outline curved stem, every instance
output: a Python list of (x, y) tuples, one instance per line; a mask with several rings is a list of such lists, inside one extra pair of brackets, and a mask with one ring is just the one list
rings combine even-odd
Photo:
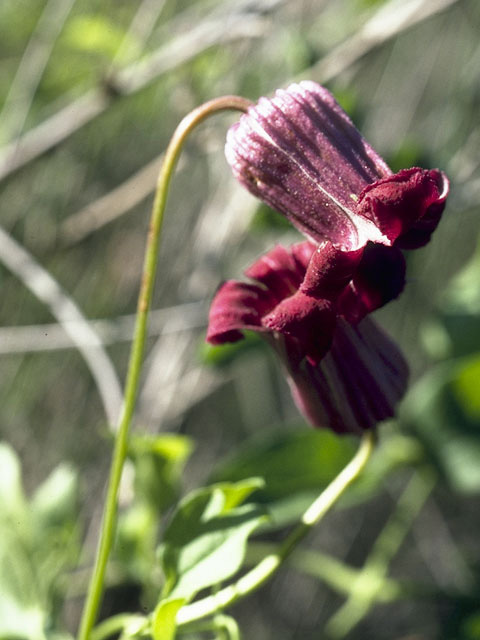
[(240, 631), (237, 623), (235, 619), (225, 614), (217, 614), (212, 619), (196, 621), (185, 625), (178, 629), (179, 633), (184, 634), (200, 633), (207, 631), (224, 631), (228, 638), (228, 640), (240, 640)]
[(146, 337), (148, 314), (150, 308), (158, 257), (158, 249), (169, 185), (181, 150), (189, 133), (200, 123), (209, 116), (220, 111), (229, 110), (246, 111), (252, 102), (237, 96), (226, 96), (209, 101), (195, 109), (180, 122), (169, 143), (157, 183), (146, 247), (142, 278), (138, 301), (136, 322), (126, 382), (123, 406), (115, 441), (100, 536), (95, 563), (79, 630), (78, 640), (88, 640), (97, 615), (103, 590), (106, 567), (113, 541), (117, 508), (117, 495), (124, 463), (127, 454), (129, 430), (136, 402)]
[(146, 617), (135, 614), (118, 614), (105, 620), (93, 629), (91, 633), (91, 640), (104, 640), (118, 634), (128, 628), (132, 630), (139, 631), (148, 626), (148, 621)]
[(266, 582), (277, 570), (305, 536), (322, 518), (358, 476), (364, 468), (374, 448), (375, 434), (369, 431), (364, 436), (357, 452), (348, 464), (311, 505), (303, 515), (300, 522), (287, 537), (277, 552), (268, 555), (255, 567), (243, 576), (235, 583), (224, 588), (212, 595), (182, 608), (177, 615), (177, 624), (180, 626), (209, 615), (223, 609), (256, 590)]

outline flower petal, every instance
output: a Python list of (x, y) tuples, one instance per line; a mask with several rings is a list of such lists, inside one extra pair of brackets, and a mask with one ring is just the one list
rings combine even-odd
[(414, 167), (410, 169), (405, 169), (396, 174), (380, 180), (366, 187), (361, 194), (357, 207), (357, 213), (372, 221), (392, 243), (396, 241), (397, 246), (408, 248), (416, 248), (426, 243), (439, 222), (449, 190), (449, 182), (444, 173), (437, 170), (427, 170)]
[(308, 362), (299, 367), (293, 366), (290, 370), (290, 384), (295, 402), (301, 412), (314, 426), (331, 429), (340, 434), (361, 433), (366, 430), (374, 428), (378, 422), (393, 416), (397, 405), (406, 391), (408, 375), (408, 368), (402, 354), (393, 342), (369, 317), (354, 327), (343, 321), (338, 323), (331, 349), (319, 365), (315, 366)]
[(298, 291), (297, 293), (283, 300), (267, 315), (262, 319), (262, 324), (270, 330), (290, 336), (296, 339), (301, 357), (307, 357), (311, 362), (316, 363), (322, 359), (330, 346), (335, 325), (335, 312), (330, 302), (326, 300), (317, 300)]
[(402, 291), (404, 287), (406, 266), (405, 259), (400, 249), (377, 244), (368, 244), (363, 252), (362, 258), (356, 270), (352, 280), (339, 297), (337, 301), (337, 307), (338, 313), (350, 322), (356, 323), (369, 313), (397, 297)]
[(359, 248), (369, 240), (389, 243), (367, 216), (357, 216), (354, 211), (357, 198), (365, 186), (391, 174), (387, 165), (362, 137), (346, 114), (327, 90), (311, 81), (290, 86), (286, 91), (277, 91), (273, 99), (262, 98), (227, 132), (226, 157), (239, 181), (252, 193), (285, 215), (303, 232), (316, 241), (330, 240), (334, 245), (350, 250)]
[(299, 287), (303, 279), (307, 265), (316, 248), (314, 244), (306, 241), (293, 246), (288, 249), (280, 245), (275, 246), (272, 250), (261, 257), (245, 271), (245, 275), (265, 286), (277, 303), (293, 294)]
[(363, 253), (363, 249), (359, 249), (354, 251), (343, 251), (337, 248), (329, 242), (325, 242), (319, 246), (309, 262), (304, 279), (300, 287), (300, 291), (315, 298), (319, 298), (334, 299), (348, 284), (362, 258)]
[(262, 321), (263, 314), (275, 304), (266, 290), (258, 286), (230, 280), (221, 285), (214, 298), (210, 309), (207, 335), (206, 340), (212, 344), (222, 344), (226, 342), (234, 342), (243, 338), (241, 329), (251, 329), (263, 332)]

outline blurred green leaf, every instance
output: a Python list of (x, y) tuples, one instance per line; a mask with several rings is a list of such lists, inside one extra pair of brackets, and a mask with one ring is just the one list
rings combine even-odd
[(273, 430), (254, 437), (232, 456), (222, 463), (214, 472), (211, 479), (216, 482), (221, 481), (237, 481), (247, 477), (258, 476), (264, 479), (265, 485), (256, 495), (260, 500), (267, 501), (285, 496), (302, 490), (311, 489), (319, 490), (331, 481), (350, 459), (354, 451), (353, 442), (347, 438), (341, 438), (325, 430), (300, 428), (289, 430)]
[(250, 494), (262, 485), (262, 481), (257, 478), (252, 478), (236, 483), (223, 483), (196, 490), (182, 500), (165, 532), (160, 554), (167, 582), (166, 592), (169, 597), (190, 599), (201, 589), (217, 584), (233, 575), (241, 566), (245, 553), (246, 543), (249, 536), (266, 518), (265, 512), (257, 506), (250, 504), (239, 506)]
[(120, 513), (114, 551), (116, 561), (120, 563), (123, 571), (135, 581), (147, 585), (152, 578), (152, 571), (155, 567), (155, 549), (158, 525), (158, 514), (152, 506), (144, 501), (135, 502), (126, 510)]
[(21, 484), (20, 464), (14, 451), (7, 445), (0, 443), (0, 618), (0, 638), (16, 638), (28, 640), (43, 640), (46, 615), (43, 609), (39, 583), (31, 557), (31, 544), (32, 528)]
[(399, 146), (395, 150), (388, 158), (388, 163), (394, 172), (397, 172), (407, 167), (424, 166), (427, 164), (422, 147), (417, 140), (408, 138), (403, 140)]
[(5, 444), (0, 445), (0, 638), (35, 640), (44, 640), (48, 621), (52, 625), (55, 597), (58, 593), (56, 582), (63, 569), (72, 565), (79, 552), (78, 527), (76, 512), (77, 474), (67, 465), (60, 465), (37, 490), (29, 505), (24, 497), (21, 480), (20, 465), (15, 452)]
[(179, 483), (184, 466), (193, 449), (193, 443), (188, 437), (175, 434), (162, 434), (157, 436), (143, 435), (137, 435), (132, 437), (129, 448), (129, 455), (135, 465), (135, 494), (144, 498), (161, 513), (175, 502), (179, 493)]
[(256, 210), (250, 222), (249, 229), (255, 232), (263, 232), (272, 230), (275, 231), (286, 231), (291, 230), (291, 224), (287, 218), (265, 204), (260, 204)]
[[(68, 22), (63, 35), (63, 40), (69, 47), (85, 52), (101, 54), (113, 59), (119, 47), (125, 39), (125, 32), (104, 15), (84, 15), (77, 15)], [(128, 44), (129, 48), (135, 46), (133, 41)]]
[(244, 338), (234, 343), (228, 343), (221, 345), (212, 345), (202, 341), (199, 351), (199, 359), (202, 363), (210, 366), (221, 367), (227, 366), (237, 358), (245, 353), (254, 349), (263, 348), (264, 343), (258, 333), (251, 331), (243, 331)]
[(463, 624), (464, 640), (480, 640), (480, 610), (469, 617)]
[(445, 478), (455, 490), (467, 492), (478, 492), (480, 488), (480, 415), (478, 399), (478, 379), (480, 354), (470, 358), (456, 359), (438, 366), (421, 379), (412, 389), (405, 400), (403, 406), (406, 420), (418, 434)]
[(480, 427), (480, 353), (463, 362), (458, 368), (452, 382), (452, 388), (461, 406), (470, 419), (478, 421)]
[(464, 267), (451, 280), (443, 297), (442, 304), (442, 308), (449, 313), (480, 315), (480, 241), (473, 255)]
[(78, 474), (72, 467), (67, 464), (61, 464), (56, 468), (42, 485), (37, 489), (32, 498), (31, 505), (33, 516), (37, 521), (37, 526), (44, 528), (55, 526), (60, 526), (75, 519), (77, 509), (78, 487)]
[(14, 514), (18, 516), (24, 512), (26, 508), (26, 504), (21, 482), (21, 475), (20, 464), (17, 456), (13, 449), (7, 444), (0, 443), (0, 503), (2, 515), (10, 515)]
[(268, 524), (269, 527), (280, 527), (297, 519), (315, 498), (343, 468), (351, 458), (355, 449), (353, 442), (347, 438), (341, 438), (328, 431), (300, 428), (286, 431), (276, 430), (255, 436), (232, 456), (219, 465), (212, 475), (211, 481), (238, 481), (246, 477), (257, 476), (263, 478), (265, 485), (255, 493), (254, 497), (257, 502), (268, 504), (268, 509), (272, 517)]
[(176, 616), (179, 610), (186, 601), (183, 597), (176, 599), (170, 599), (161, 601), (157, 606), (153, 614), (152, 629), (153, 640), (173, 640), (175, 636), (176, 624)]

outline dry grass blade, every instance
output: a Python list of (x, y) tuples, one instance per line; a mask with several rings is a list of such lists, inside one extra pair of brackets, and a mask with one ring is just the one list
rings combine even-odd
[[(81, 343), (85, 347), (96, 347), (99, 337), (103, 345), (107, 345), (131, 341), (133, 334), (135, 319), (135, 315), (128, 315), (109, 320), (95, 320), (91, 321), (84, 319), (79, 323), (73, 320), (68, 322), (70, 333), (66, 331), (63, 324), (56, 323), (21, 326), (4, 327), (0, 328), (0, 354), (5, 354), (52, 351), (75, 348)], [(149, 336), (155, 336), (186, 331), (205, 326), (207, 309), (203, 303), (188, 303), (179, 306), (153, 310), (150, 315)], [(89, 335), (82, 331), (84, 324), (88, 323), (92, 331)], [(76, 343), (72, 338), (72, 332), (76, 337)], [(167, 319), (173, 321), (167, 324)]]
[(38, 22), (36, 28), (27, 45), (12, 83), (0, 114), (0, 139), (3, 143), (21, 134), (37, 89), (49, 60), (55, 43), (61, 31), (76, 0), (49, 0), (46, 5)]
[(212, 46), (246, 38), (257, 38), (264, 34), (267, 24), (264, 19), (256, 15), (244, 15), (241, 20), (230, 19), (229, 30), (225, 31), (225, 17), (213, 21), (203, 22), (189, 32), (180, 35), (141, 62), (133, 64), (111, 76), (107, 86), (96, 87), (65, 107), (20, 138), (0, 149), (0, 181), (54, 147), (106, 110), (119, 97), (132, 94), (147, 86), (163, 74), (187, 62)]
[(100, 339), (71, 298), (67, 295), (54, 278), (27, 251), (0, 227), (0, 260), (37, 298), (47, 305), (53, 315), (76, 346), (83, 357), (95, 381), (109, 423), (112, 427), (116, 424), (122, 401), (122, 391), (114, 368), (106, 352)]
[[(353, 36), (340, 45), (307, 72), (323, 81), (330, 80), (354, 64), (374, 47), (381, 44), (421, 21), (453, 5), (457, 0), (443, 0), (433, 3), (423, 0), (410, 0), (403, 2), (393, 0), (384, 6)], [(153, 192), (162, 155), (145, 166), (113, 190), (67, 218), (62, 226), (60, 234), (65, 244), (69, 245), (80, 241), (90, 234), (126, 213)], [(161, 57), (152, 56), (139, 71), (140, 79), (147, 73), (155, 77), (159, 72), (155, 65), (166, 63)], [(184, 43), (178, 39), (179, 52)], [(213, 26), (206, 26), (206, 33)], [(308, 73), (303, 70), (302, 79)], [(124, 76), (126, 80), (131, 71)], [(187, 40), (192, 35), (186, 34)]]
[(458, 0), (410, 0), (391, 0), (376, 12), (370, 20), (351, 37), (331, 51), (328, 55), (321, 59), (311, 70), (312, 75), (319, 78), (323, 82), (327, 82), (345, 70), (374, 48), (389, 40), (422, 21), (454, 5)]
[(117, 187), (77, 212), (69, 216), (61, 225), (60, 234), (63, 244), (68, 246), (81, 241), (87, 236), (129, 211), (153, 192), (163, 159), (163, 154), (150, 162)]

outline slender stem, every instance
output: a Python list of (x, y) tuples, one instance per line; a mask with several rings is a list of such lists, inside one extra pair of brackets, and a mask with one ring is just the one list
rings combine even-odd
[(146, 617), (135, 614), (118, 614), (105, 620), (93, 629), (91, 633), (91, 640), (104, 640), (118, 634), (128, 628), (132, 630), (139, 631), (148, 626), (148, 620)]
[(113, 541), (117, 509), (117, 495), (124, 463), (127, 453), (129, 431), (137, 396), (145, 343), (148, 315), (150, 307), (158, 258), (158, 249), (169, 185), (181, 150), (189, 133), (200, 123), (209, 116), (220, 111), (229, 110), (246, 111), (251, 103), (246, 99), (236, 96), (225, 96), (208, 102), (195, 109), (182, 120), (174, 133), (166, 151), (164, 160), (157, 183), (146, 247), (142, 279), (138, 300), (136, 322), (125, 388), (124, 403), (115, 441), (100, 536), (95, 563), (84, 608), (78, 636), (78, 640), (88, 640), (95, 621), (103, 592), (106, 567)]
[(256, 590), (270, 578), (294, 550), (299, 543), (307, 534), (322, 518), (358, 476), (365, 466), (374, 448), (375, 436), (374, 432), (367, 432), (364, 436), (357, 452), (350, 462), (310, 506), (304, 514), (300, 523), (296, 526), (276, 552), (267, 556), (255, 567), (243, 576), (235, 583), (230, 585), (210, 596), (182, 608), (177, 615), (177, 622), (180, 626), (209, 615), (223, 609)]
[(240, 631), (237, 623), (235, 619), (225, 614), (218, 614), (207, 620), (200, 620), (192, 622), (181, 627), (178, 631), (182, 634), (190, 634), (216, 630), (224, 632), (227, 636), (228, 640), (240, 640)]

